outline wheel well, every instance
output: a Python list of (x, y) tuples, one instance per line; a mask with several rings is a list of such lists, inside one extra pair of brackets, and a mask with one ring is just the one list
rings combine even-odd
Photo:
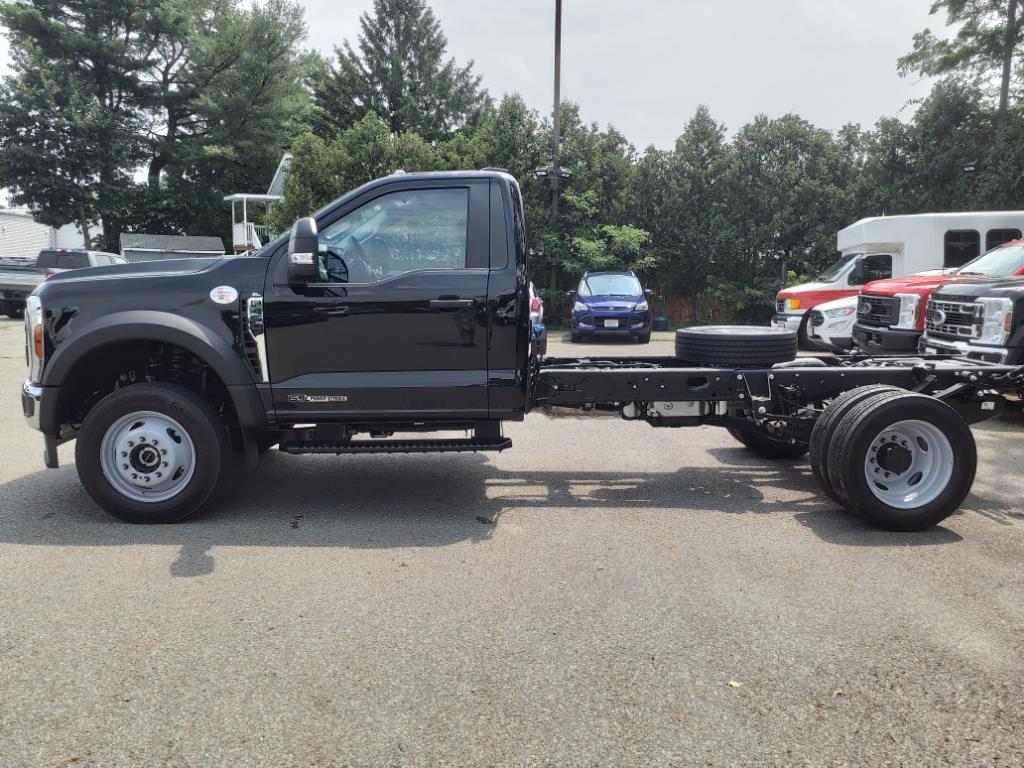
[(237, 424), (237, 418), (225, 385), (212, 366), (190, 351), (176, 344), (146, 340), (134, 340), (108, 344), (94, 350), (76, 363), (62, 383), (58, 405), (59, 423), (68, 424), (77, 429), (93, 406), (104, 397), (118, 389), (137, 383), (152, 382), (173, 383), (191, 390), (203, 397), (222, 417), (227, 425)]

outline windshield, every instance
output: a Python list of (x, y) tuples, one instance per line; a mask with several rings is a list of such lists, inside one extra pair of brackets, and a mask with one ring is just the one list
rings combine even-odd
[(585, 278), (580, 284), (579, 295), (586, 296), (614, 295), (619, 296), (639, 296), (642, 292), (639, 281), (633, 275), (620, 275), (607, 274), (605, 275), (592, 275)]
[(1024, 268), (1024, 244), (1000, 247), (990, 251), (963, 266), (956, 274), (969, 275), (1005, 276), (1012, 275)]
[(819, 275), (818, 280), (822, 282), (835, 282), (849, 264), (853, 260), (863, 255), (859, 253), (853, 253), (842, 257)]

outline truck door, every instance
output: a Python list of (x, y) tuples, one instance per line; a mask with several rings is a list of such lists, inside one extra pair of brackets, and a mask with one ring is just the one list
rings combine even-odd
[(489, 252), (488, 221), (489, 189), (488, 180), (402, 180), (399, 175), (394, 183), (379, 186), (317, 218), (319, 241), (317, 276), (308, 286), (287, 285), (287, 253), (276, 254), (266, 287), (265, 312), (269, 368), (274, 403), (279, 418), (316, 419), (478, 418), (487, 416), (487, 304)]

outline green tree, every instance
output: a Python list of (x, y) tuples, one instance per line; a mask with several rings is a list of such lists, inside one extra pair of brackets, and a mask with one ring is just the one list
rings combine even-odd
[(446, 139), (475, 119), (488, 101), (480, 86), (480, 77), (472, 72), (472, 62), (459, 68), (452, 57), (446, 58), (447, 40), (435, 15), (424, 0), (374, 0), (374, 12), (361, 15), (357, 52), (347, 40), (336, 52), (336, 66), (323, 69), (315, 87), (315, 96), (319, 111), (315, 124), (319, 132), (325, 135), (347, 128), (370, 112), (376, 113), (397, 133), (414, 132), (429, 141)]
[(997, 93), (996, 127), (1001, 129), (1007, 117), (1013, 77), (1019, 74), (1019, 62), (1024, 31), (1024, 11), (1021, 0), (934, 0), (930, 10), (932, 15), (945, 11), (947, 27), (958, 26), (957, 33), (950, 39), (937, 38), (928, 28), (915, 35), (912, 52), (898, 60), (901, 73), (914, 72), (929, 76), (956, 76), (976, 85), (987, 86), (994, 83)]
[[(15, 129), (3, 132), (2, 151), (8, 159), (0, 163), (5, 170), (0, 182), (16, 188), (18, 201), (33, 206), (39, 219), (61, 224), (100, 214), (107, 246), (121, 228), (117, 215), (132, 184), (131, 171), (143, 153), (140, 74), (146, 66), (156, 0), (6, 0), (0, 3), (0, 23), (6, 28), (11, 47), (13, 75), (7, 80), (6, 125)], [(55, 185), (65, 186), (70, 178), (84, 185), (72, 204), (56, 205), (61, 196), (41, 180), (29, 178), (31, 173), (53, 174)], [(18, 155), (34, 147), (30, 142), (48, 134), (53, 141), (32, 171), (15, 161)], [(57, 85), (65, 91), (62, 95), (40, 91), (36, 87)], [(62, 115), (66, 106), (85, 111), (83, 117)], [(96, 134), (104, 135), (104, 141), (96, 142)]]

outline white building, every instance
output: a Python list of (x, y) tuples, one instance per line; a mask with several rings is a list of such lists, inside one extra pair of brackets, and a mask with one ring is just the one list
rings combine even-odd
[(84, 248), (84, 239), (81, 232), (76, 225), (71, 224), (56, 228), (35, 222), (28, 210), (0, 208), (0, 258), (19, 257), (35, 258), (41, 249), (50, 247), (67, 248)]

